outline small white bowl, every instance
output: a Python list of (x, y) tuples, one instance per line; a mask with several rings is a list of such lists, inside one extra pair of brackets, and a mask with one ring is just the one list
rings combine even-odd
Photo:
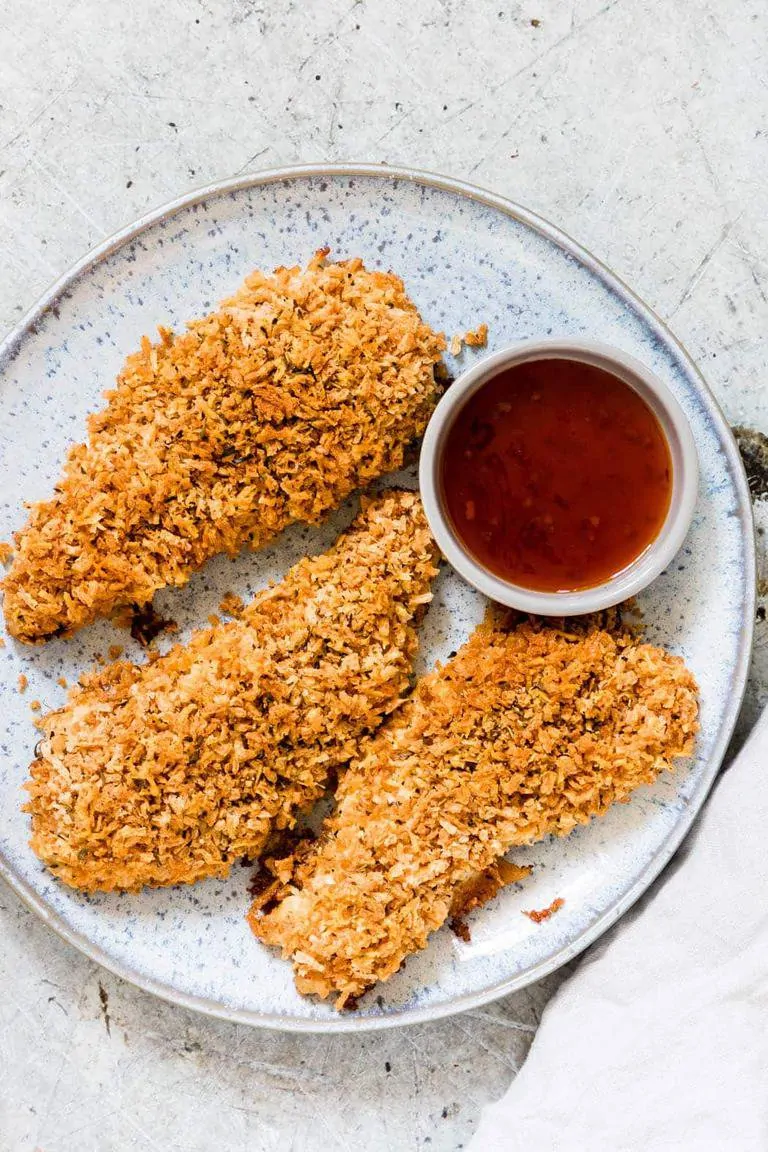
[[(635, 595), (653, 581), (671, 561), (684, 541), (693, 515), (698, 489), (698, 458), (691, 430), (683, 411), (666, 385), (640, 362), (618, 350), (598, 342), (549, 339), (519, 343), (485, 357), (451, 384), (438, 404), (425, 433), (419, 462), (419, 482), (424, 509), (436, 542), (448, 561), (466, 581), (495, 601), (529, 613), (547, 616), (577, 615), (602, 610)], [(504, 580), (477, 562), (454, 531), (441, 493), (440, 464), (448, 433), (463, 406), (487, 381), (504, 370), (531, 361), (556, 358), (577, 361), (609, 372), (634, 389), (653, 411), (666, 438), (672, 462), (672, 491), (668, 514), (656, 539), (629, 565), (604, 582), (590, 588), (560, 592), (539, 592)]]

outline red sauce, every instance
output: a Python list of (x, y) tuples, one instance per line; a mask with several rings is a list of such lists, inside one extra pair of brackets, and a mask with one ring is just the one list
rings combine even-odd
[(608, 372), (567, 359), (545, 359), (514, 367), (492, 378), (462, 407), (448, 433), (442, 461), (441, 487), (454, 530), (476, 561), (505, 580), (542, 592), (574, 590), (598, 585), (629, 565), (654, 539), (663, 525), (671, 499), (672, 465), (667, 441), (653, 412), (632, 388)]

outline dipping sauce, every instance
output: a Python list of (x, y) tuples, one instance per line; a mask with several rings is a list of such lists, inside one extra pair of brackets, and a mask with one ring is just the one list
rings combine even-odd
[(499, 577), (529, 589), (546, 592), (579, 590), (601, 584), (634, 561), (657, 536), (669, 510), (672, 487), (672, 464), (667, 440), (653, 412), (634, 390), (611, 373), (574, 361), (554, 358), (534, 361), (507, 369), (483, 384), (461, 409), (448, 432), (441, 462), (441, 490), (455, 533), (477, 562)]

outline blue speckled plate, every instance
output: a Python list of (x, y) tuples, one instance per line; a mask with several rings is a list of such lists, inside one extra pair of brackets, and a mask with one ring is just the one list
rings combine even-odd
[[(127, 353), (160, 322), (176, 326), (203, 313), (235, 288), (250, 268), (303, 262), (320, 246), (400, 273), (429, 323), (452, 334), (487, 321), (490, 350), (524, 337), (589, 336), (614, 344), (645, 362), (669, 384), (691, 420), (701, 461), (701, 491), (692, 531), (675, 562), (642, 599), (649, 637), (683, 655), (701, 683), (701, 730), (696, 758), (600, 821), (562, 840), (514, 853), (514, 860), (535, 866), (532, 876), (472, 917), (472, 943), (462, 943), (444, 930), (394, 978), (347, 1016), (296, 994), (289, 966), (257, 944), (244, 923), (250, 872), (238, 867), (229, 881), (131, 895), (84, 898), (55, 883), (29, 851), (21, 788), (36, 738), (28, 702), (38, 697), (46, 710), (62, 703), (61, 675), (72, 683), (93, 658), (126, 638), (106, 622), (34, 651), (9, 642), (1, 652), (0, 868), (15, 891), (64, 938), (115, 973), (169, 1000), (235, 1021), (299, 1030), (355, 1030), (423, 1020), (481, 1004), (549, 973), (593, 941), (632, 904), (669, 860), (708, 792), (734, 725), (748, 668), (754, 605), (754, 557), (750, 501), (738, 454), (722, 416), (692, 362), (658, 319), (597, 261), (549, 224), (504, 200), (461, 183), (424, 174), (360, 167), (295, 169), (231, 181), (187, 197), (139, 221), (91, 254), (50, 290), (0, 349), (0, 539), (8, 539), (24, 518), (22, 503), (49, 495), (68, 443), (83, 438), (86, 414), (99, 406)], [(352, 513), (347, 507), (321, 530), (293, 530), (266, 552), (211, 563), (186, 589), (159, 596), (159, 609), (179, 621), (184, 633), (202, 622), (230, 589), (247, 597), (304, 553), (325, 548)], [(482, 598), (445, 571), (423, 630), (422, 670), (457, 647), (483, 612)], [(556, 896), (566, 900), (558, 915), (537, 927), (521, 911), (546, 906)], [(25, 696), (16, 689), (22, 671), (30, 681)], [(464, 368), (474, 354), (466, 350), (454, 369)]]

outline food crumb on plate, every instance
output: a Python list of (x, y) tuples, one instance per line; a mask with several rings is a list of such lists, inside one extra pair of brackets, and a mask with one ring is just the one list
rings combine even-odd
[(484, 347), (487, 345), (488, 327), (487, 323), (482, 323), (475, 329), (467, 331), (464, 337), (464, 341), (468, 347)]
[(563, 898), (555, 898), (550, 905), (543, 909), (539, 910), (524, 910), (522, 913), (535, 923), (538, 924), (547, 920), (564, 906), (565, 902)]
[(68, 686), (68, 682), (65, 676), (60, 676), (56, 679), (59, 686), (66, 689)]
[(477, 328), (468, 330), (464, 335), (454, 334), (451, 338), (449, 344), (449, 351), (452, 356), (457, 357), (461, 355), (465, 343), (467, 347), (476, 348), (484, 347), (487, 345), (488, 327), (487, 323), (481, 323)]
[(30, 709), (34, 712), (40, 711), (41, 707), (41, 702), (36, 699), (30, 702)]
[(116, 644), (112, 644), (108, 649), (108, 655), (111, 660), (117, 660), (123, 653), (124, 649), (122, 645)]
[(18, 690), (20, 693), (24, 693), (28, 685), (28, 679), (25, 674), (21, 673), (18, 678)]
[(0, 544), (0, 563), (7, 564), (11, 559), (13, 552), (13, 546), (7, 542), (3, 541)]

